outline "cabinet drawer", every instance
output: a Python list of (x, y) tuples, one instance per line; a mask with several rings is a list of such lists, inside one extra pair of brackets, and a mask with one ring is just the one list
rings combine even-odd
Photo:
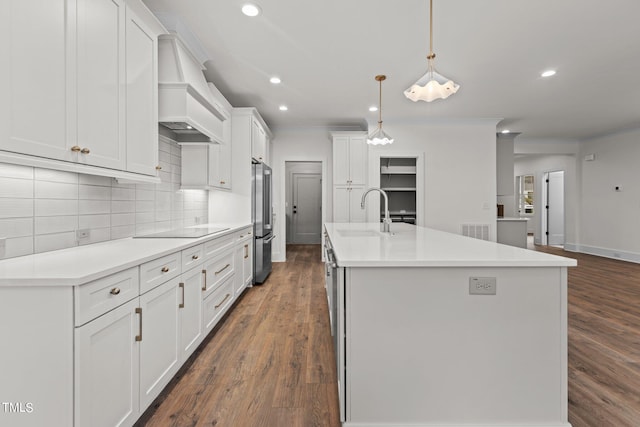
[(237, 242), (247, 240), (253, 237), (253, 234), (252, 227), (247, 227), (247, 228), (236, 233), (236, 240)]
[(196, 266), (202, 263), (204, 259), (204, 247), (202, 244), (183, 250), (182, 253), (182, 271), (185, 272), (191, 268)]
[(233, 301), (233, 280), (234, 276), (228, 276), (218, 288), (203, 300), (204, 324), (205, 333), (208, 333), (215, 325)]
[(205, 282), (203, 288), (206, 295), (212, 292), (228, 277), (234, 273), (234, 254), (232, 250), (231, 250), (210, 261), (206, 262), (203, 266), (203, 271), (205, 271)]
[(138, 267), (131, 268), (80, 286), (75, 289), (75, 326), (80, 326), (125, 303), (138, 296), (139, 292), (139, 286)]
[(142, 294), (148, 291), (181, 273), (181, 252), (177, 252), (145, 263), (140, 266), (140, 293)]
[(228, 235), (223, 237), (212, 240), (204, 243), (204, 255), (206, 259), (209, 259), (217, 256), (226, 249), (232, 246), (235, 242), (234, 235)]

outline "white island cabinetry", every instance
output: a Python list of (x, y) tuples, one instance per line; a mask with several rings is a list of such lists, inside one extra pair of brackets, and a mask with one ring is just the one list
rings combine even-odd
[(333, 271), (339, 278), (331, 282), (338, 301), (336, 318), (339, 344), (337, 362), (343, 425), (365, 427), (430, 425), (569, 427), (567, 405), (567, 268), (576, 264), (574, 260), (404, 224), (392, 224), (392, 234), (379, 233), (379, 224), (353, 224), (333, 223), (324, 225), (337, 266)]
[[(233, 266), (237, 255), (244, 252), (251, 225), (239, 224), (217, 234), (198, 238), (173, 238), (125, 239), (0, 261), (0, 332), (7, 345), (0, 354), (0, 365), (12, 368), (0, 370), (0, 393), (6, 401), (34, 407), (31, 414), (0, 412), (0, 425), (27, 427), (46, 425), (82, 426), (131, 426), (149, 406), (239, 296), (247, 285), (243, 268)], [(206, 282), (207, 268), (211, 268), (210, 281)]]

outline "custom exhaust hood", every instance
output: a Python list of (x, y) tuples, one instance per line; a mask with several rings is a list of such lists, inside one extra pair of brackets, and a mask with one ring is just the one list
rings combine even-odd
[(202, 66), (176, 34), (169, 34), (158, 37), (158, 121), (161, 126), (160, 131), (180, 143), (200, 142), (223, 143), (223, 122), (230, 118), (227, 113), (214, 98), (204, 76)]

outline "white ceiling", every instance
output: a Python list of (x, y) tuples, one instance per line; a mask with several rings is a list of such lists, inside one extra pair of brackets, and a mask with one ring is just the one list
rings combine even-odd
[[(640, 126), (640, 23), (640, 0), (611, 0), (607, 2), (592, 0), (434, 0), (434, 46), (437, 70), (461, 85), (459, 92), (446, 100), (415, 103), (405, 98), (402, 92), (425, 73), (428, 48), (428, 0), (255, 0), (262, 10), (260, 17), (248, 18), (239, 11), (246, 0), (143, 0), (153, 12), (174, 21), (179, 33), (181, 24), (192, 32), (202, 46), (191, 46), (201, 50), (208, 59), (205, 74), (235, 107), (256, 106), (271, 128), (319, 126), (366, 126), (366, 120), (375, 125), (378, 113), (369, 112), (367, 108), (378, 103), (378, 84), (374, 79), (375, 74), (387, 74), (387, 80), (383, 84), (383, 119), (386, 124), (459, 118), (503, 118), (497, 129), (508, 128), (529, 138), (575, 139), (608, 133), (617, 129)], [(557, 69), (557, 76), (545, 79), (539, 76), (547, 68)], [(268, 81), (273, 74), (282, 78), (282, 84), (275, 86)], [(284, 113), (277, 109), (285, 103), (290, 109)]]

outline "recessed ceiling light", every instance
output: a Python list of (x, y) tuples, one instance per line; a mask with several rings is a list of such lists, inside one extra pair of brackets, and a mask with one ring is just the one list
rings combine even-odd
[(261, 10), (257, 5), (253, 4), (246, 4), (242, 6), (242, 11), (245, 15), (250, 17), (254, 17), (260, 14)]
[(542, 78), (543, 77), (548, 77), (552, 76), (556, 74), (556, 71), (554, 70), (547, 70), (541, 73)]
[(280, 111), (287, 111), (288, 109), (289, 108), (285, 105), (280, 105), (279, 108)]
[(370, 108), (369, 106), (369, 111), (372, 112), (378, 111), (378, 107), (376, 106), (371, 106)]
[(501, 132), (502, 134), (506, 134), (510, 133), (510, 130), (508, 129), (503, 130)]
[(270, 82), (273, 84), (279, 84), (281, 83), (281, 79), (278, 77), (275, 76), (270, 78)]

